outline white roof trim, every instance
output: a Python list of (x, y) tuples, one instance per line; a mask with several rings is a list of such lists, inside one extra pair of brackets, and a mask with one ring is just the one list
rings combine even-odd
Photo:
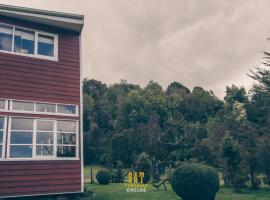
[(59, 27), (61, 28), (70, 30), (80, 32), (83, 26), (84, 20), (84, 16), (82, 15), (78, 15), (66, 13), (58, 12), (43, 10), (29, 8), (13, 6), (6, 5), (0, 4), (0, 15), (9, 17), (28, 21), (46, 25), (51, 26)]

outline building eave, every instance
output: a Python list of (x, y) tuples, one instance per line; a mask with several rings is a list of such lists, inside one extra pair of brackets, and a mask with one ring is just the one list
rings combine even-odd
[(4, 16), (32, 22), (61, 28), (74, 31), (79, 32), (81, 31), (84, 23), (84, 17), (83, 15), (71, 14), (62, 12), (58, 12), (29, 8), (14, 6), (0, 4), (0, 15)]

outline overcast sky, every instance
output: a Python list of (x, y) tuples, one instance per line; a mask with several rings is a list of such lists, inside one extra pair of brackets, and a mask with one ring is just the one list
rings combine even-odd
[(253, 81), (246, 75), (248, 71), (256, 66), (262, 55), (261, 51), (270, 49), (270, 42), (267, 42), (267, 37), (270, 37), (270, 0), (154, 0), (22, 0), (0, 0), (0, 3), (21, 6), (82, 14), (85, 15), (85, 25), (83, 33), (83, 77), (94, 78), (109, 84), (125, 79), (132, 83), (136, 83), (144, 86), (151, 80), (159, 82), (165, 89), (170, 82), (178, 81), (190, 88), (198, 86), (213, 90), (217, 96), (223, 97), (226, 85), (236, 84), (245, 86), (247, 89)]

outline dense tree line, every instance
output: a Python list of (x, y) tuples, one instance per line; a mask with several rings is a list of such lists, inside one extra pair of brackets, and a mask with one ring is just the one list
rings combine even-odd
[(225, 184), (240, 189), (249, 183), (254, 187), (258, 186), (261, 180), (259, 176), (263, 175), (265, 183), (270, 184), (270, 79), (270, 54), (265, 53), (264, 67), (251, 71), (249, 75), (256, 81), (248, 94), (244, 87), (227, 86), (224, 100), (217, 98), (212, 91), (208, 91), (200, 87), (195, 87), (191, 90), (178, 82), (172, 82), (164, 91), (158, 83), (150, 81), (146, 87), (142, 89), (139, 85), (131, 84), (123, 80), (119, 83), (108, 86), (100, 81), (85, 79), (83, 84), (84, 102), (84, 132), (85, 164), (93, 163), (105, 165), (111, 167), (120, 162), (126, 167), (134, 166), (139, 155), (144, 152), (148, 154), (153, 162), (174, 163), (185, 161), (195, 161), (205, 163), (215, 167), (223, 174)]

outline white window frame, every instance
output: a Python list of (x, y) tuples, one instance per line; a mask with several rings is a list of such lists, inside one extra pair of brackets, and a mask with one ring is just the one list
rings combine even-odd
[[(57, 123), (57, 121), (69, 121), (76, 122), (76, 132), (63, 132), (65, 133), (76, 134), (76, 143), (75, 145), (73, 144), (58, 144), (57, 137), (59, 133), (62, 133), (60, 132), (59, 132), (57, 128), (57, 124), (56, 125), (55, 140), (56, 138), (55, 142), (56, 146), (55, 152), (57, 155), (57, 151), (58, 146), (63, 146), (61, 147), (70, 146), (74, 147), (75, 146), (76, 156), (75, 156), (76, 158), (79, 154), (79, 127), (78, 121), (66, 120), (56, 120), (55, 122)], [(64, 157), (58, 157), (59, 158), (66, 158)], [(56, 158), (57, 156), (56, 154)]]
[[(12, 28), (13, 29), (12, 42), (12, 50), (10, 51), (0, 50), (0, 52), (6, 53), (23, 56), (36, 58), (48, 60), (56, 61), (60, 60), (58, 58), (58, 35), (56, 34), (40, 31), (23, 27), (19, 26), (16, 26), (4, 23), (0, 23), (2, 25), (8, 26)], [(16, 28), (27, 31), (31, 31), (34, 32), (34, 39), (35, 37), (34, 46), (34, 54), (26, 54), (15, 52), (14, 51), (14, 45), (15, 39), (14, 41), (15, 31)], [(54, 55), (53, 57), (49, 56), (39, 55), (38, 52), (38, 36), (39, 34), (49, 36), (54, 38)]]
[[(35, 112), (36, 106), (35, 102), (24, 101), (18, 100), (20, 101), (15, 100), (11, 100), (13, 101), (10, 101), (10, 110), (15, 111), (19, 111), (25, 113), (31, 113)], [(33, 104), (33, 110), (28, 110), (30, 111), (26, 110), (21, 110), (13, 109), (14, 102), (25, 103), (29, 103)]]
[[(48, 119), (43, 119), (39, 118), (41, 119), (35, 119), (34, 122), (34, 129), (33, 142), (34, 140), (33, 156), (34, 158), (43, 159), (49, 159), (54, 158), (56, 157), (55, 150), (55, 127), (56, 129), (55, 125), (57, 121), (58, 120)], [(39, 132), (52, 132), (53, 134), (53, 143), (51, 144), (38, 144), (36, 143), (37, 133)], [(53, 146), (53, 155), (51, 156), (44, 156), (36, 155), (37, 146), (50, 146), (48, 145)], [(37, 125), (38, 121), (48, 121), (53, 122), (53, 131), (38, 131), (37, 129)]]
[(11, 142), (11, 124), (12, 118), (17, 118), (30, 119), (32, 118), (20, 117), (9, 117), (8, 134), (7, 153), (7, 158), (10, 159), (20, 159), (25, 160), (30, 159), (32, 158), (10, 158), (10, 147), (13, 146), (32, 146), (32, 157), (33, 159), (34, 143), (34, 129), (35, 129), (34, 124), (35, 122), (33, 118), (33, 130), (16, 130), (14, 131), (29, 132), (33, 132), (32, 139), (32, 144), (13, 144), (9, 143)]
[[(22, 113), (40, 114), (46, 115), (50, 115), (65, 116), (79, 116), (78, 107), (78, 105), (72, 104), (57, 103), (45, 102), (32, 101), (18, 100), (10, 100), (10, 105), (9, 112)], [(34, 111), (27, 111), (17, 110), (13, 109), (13, 101), (20, 102), (25, 102), (34, 103)], [(36, 111), (36, 105), (37, 103), (48, 104), (52, 104), (56, 106), (55, 108), (55, 112), (44, 112)], [(75, 108), (75, 114), (59, 113), (58, 113), (57, 105), (61, 105), (74, 106)]]
[[(9, 117), (8, 133), (7, 152), (7, 158), (3, 160), (14, 161), (23, 161), (27, 160), (31, 161), (40, 160), (78, 160), (80, 159), (79, 150), (79, 121), (77, 120), (57, 119), (34, 118), (18, 116), (14, 117)], [(21, 118), (32, 119), (34, 120), (33, 125), (33, 135), (32, 148), (33, 146), (32, 153), (32, 158), (10, 158), (10, 149), (11, 143), (10, 145), (11, 127), (11, 118)], [(57, 157), (57, 121), (67, 121), (76, 122), (76, 156), (74, 157)], [(36, 146), (38, 145), (36, 142), (37, 122), (37, 120), (41, 120), (45, 121), (46, 120), (50, 121), (54, 121), (54, 141), (53, 145), (54, 149), (54, 155), (52, 156), (37, 156), (36, 153)]]
[(0, 159), (0, 160), (4, 160), (5, 158), (5, 154), (6, 150), (5, 152), (6, 147), (5, 143), (6, 145), (6, 135), (7, 121), (7, 117), (5, 116), (0, 116), (0, 117), (4, 117), (4, 120), (3, 129), (0, 129), (1, 130), (3, 131), (2, 145), (1, 143), (2, 147), (2, 152), (1, 150), (2, 155)]

